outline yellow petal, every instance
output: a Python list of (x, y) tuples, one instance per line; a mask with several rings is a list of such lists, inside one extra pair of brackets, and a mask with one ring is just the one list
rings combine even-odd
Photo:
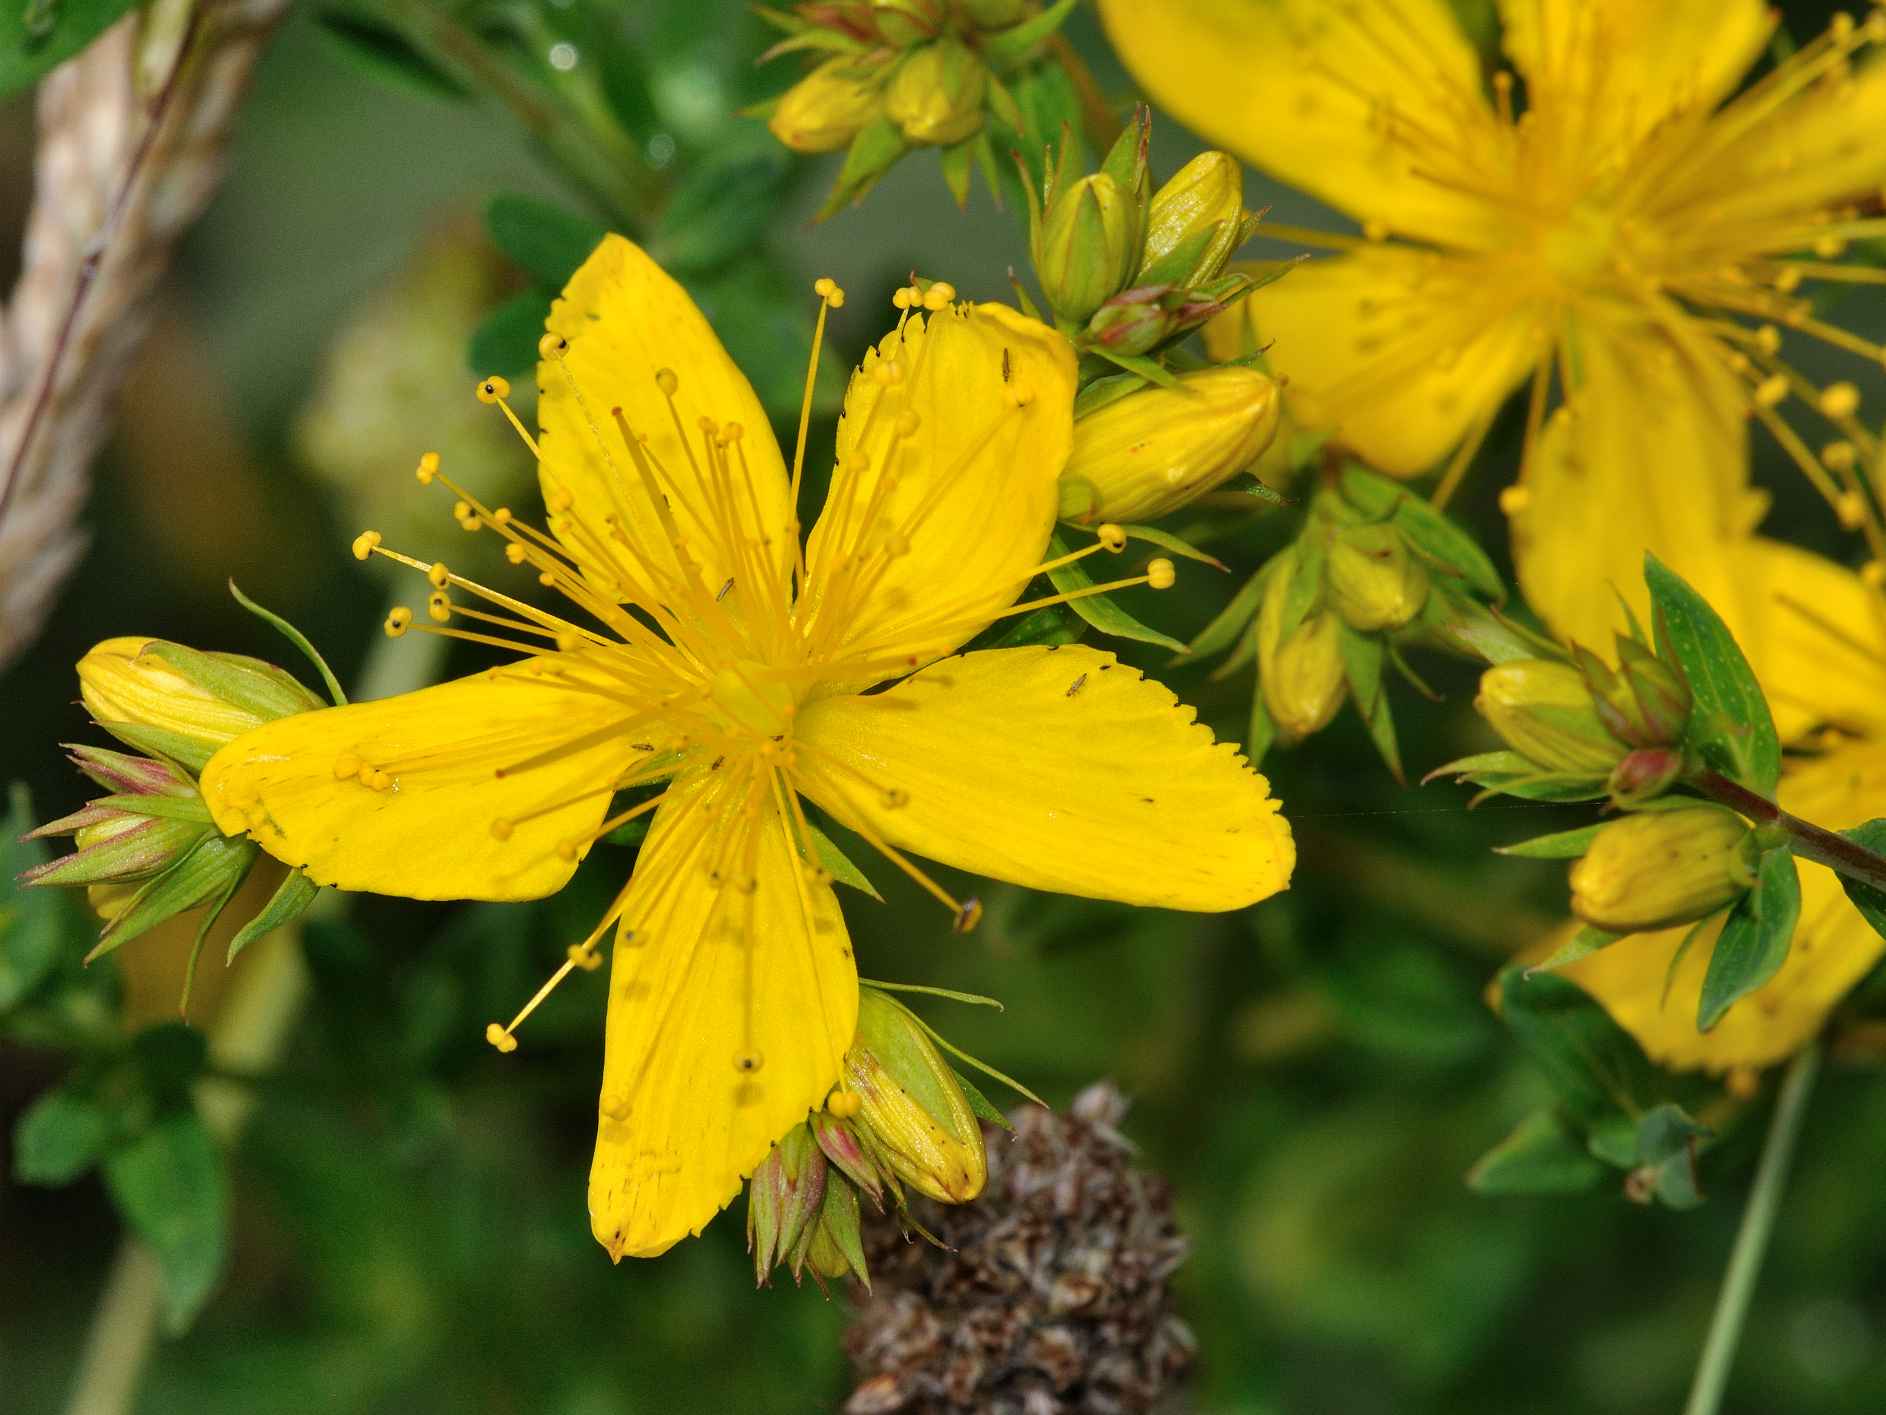
[(1479, 59), (1444, 0), (1378, 0), (1366, 5), (1337, 5), (1324, 0), (1100, 0), (1101, 16), (1118, 56), (1154, 102), (1204, 138), (1362, 220), (1378, 219), (1399, 232), (1448, 243), (1478, 244), (1487, 209), (1416, 172), (1421, 154), (1411, 136), (1439, 134), (1457, 144), (1489, 129), (1493, 117), (1484, 99)]
[(1768, 43), (1774, 27), (1773, 10), (1764, 0), (1563, 0), (1500, 0), (1504, 47), (1523, 76), (1536, 122), (1563, 129), (1589, 151), (1593, 166), (1623, 158), (1640, 138), (1681, 113), (1708, 114), (1737, 84)]
[[(636, 712), (618, 699), (570, 685), (592, 676), (566, 655), (549, 655), (393, 698), (297, 715), (251, 730), (220, 750), (205, 769), (200, 786), (217, 824), (227, 834), (247, 831), (266, 851), (324, 885), (424, 899), (528, 899), (550, 894), (566, 883), (609, 802), (608, 786), (646, 759), (641, 731), (610, 732)], [(566, 743), (577, 749), (499, 778), (497, 770), (516, 766)], [(583, 841), (566, 859), (558, 847)]]
[(1795, 740), (1812, 727), (1830, 724), (1859, 735), (1886, 736), (1886, 604), (1853, 572), (1824, 557), (1778, 541), (1753, 536), (1736, 548), (1731, 561), (1735, 598), (1718, 606), (1763, 686), (1783, 741)]
[[(753, 817), (737, 814), (742, 786), (730, 771), (684, 777), (658, 812), (632, 878), (612, 965), (599, 1131), (588, 1191), (593, 1233), (613, 1256), (652, 1256), (700, 1229), (729, 1202), (775, 1141), (822, 1101), (836, 1081), (857, 1020), (857, 980), (847, 935), (832, 888), (807, 876), (778, 810), (769, 802)], [(718, 890), (709, 883), (709, 850), (734, 862)], [(752, 859), (752, 893), (742, 887), (739, 861)], [(742, 1071), (737, 1063), (758, 1054), (758, 1069)]]
[(1657, 328), (1619, 321), (1590, 320), (1568, 332), (1564, 365), (1578, 371), (1569, 404), (1551, 415), (1525, 466), (1520, 489), (1507, 497), (1518, 580), (1527, 600), (1557, 634), (1597, 648), (1609, 648), (1613, 628), (1621, 624), (1620, 594), (1648, 625), (1642, 563), (1646, 549), (1654, 552), (1715, 605), (1732, 600), (1734, 552), (1758, 513), (1759, 502), (1747, 488), (1747, 441), (1742, 388), (1713, 354), (1679, 346)]
[(1240, 908), (1285, 888), (1295, 861), (1292, 834), (1265, 782), (1228, 743), (1218, 743), (1166, 689), (1097, 649), (1069, 646), (982, 651), (937, 663), (881, 694), (826, 699), (808, 706), (798, 722), (806, 792), (840, 820), (864, 825), (891, 843), (968, 870), (1034, 887), (1138, 904), (1208, 911)]
[[(1662, 993), (1669, 962), (1687, 930), (1682, 928), (1625, 938), (1565, 969), (1566, 975), (1596, 996), (1615, 1020), (1633, 1034), (1653, 1059), (1676, 1068), (1721, 1072), (1737, 1066), (1763, 1067), (1785, 1059), (1818, 1031), (1827, 1015), (1878, 960), (1886, 944), (1851, 905), (1831, 871), (1806, 861), (1799, 865), (1803, 897), (1801, 919), (1788, 958), (1769, 983), (1732, 1007), (1708, 1035), (1698, 1033), (1695, 1025), (1701, 986), (1718, 928), (1699, 937), (1679, 965), (1666, 1003)], [(1844, 829), (1877, 815), (1886, 790), (1886, 744), (1851, 744), (1787, 774), (1779, 796), (1783, 806), (1817, 823)]]
[(1223, 360), (1267, 345), (1270, 368), (1286, 380), (1288, 411), (1299, 426), (1330, 429), (1335, 438), (1378, 468), (1400, 476), (1427, 472), (1475, 426), (1490, 416), (1531, 369), (1543, 348), (1538, 312), (1477, 262), (1388, 244), (1305, 264), (1238, 305), (1207, 327), (1207, 344), (1214, 358)]
[[(635, 244), (612, 234), (585, 260), (551, 310), (547, 327), (569, 341), (567, 351), (539, 365), (540, 476), (553, 530), (593, 577), (631, 582), (669, 605), (684, 603), (684, 570), (675, 556), (675, 541), (696, 570), (691, 581), (712, 594), (734, 578), (733, 604), (765, 560), (777, 574), (792, 552), (786, 469), (762, 405), (688, 294)], [(610, 411), (616, 407), (643, 444), (643, 455), (667, 505), (658, 506)], [(724, 449), (700, 426), (704, 418), (718, 429), (739, 425), (739, 441)], [(675, 390), (670, 400), (656, 376), (671, 371)], [(612, 539), (611, 528), (620, 526), (629, 546)]]
[(925, 662), (967, 641), (1015, 598), (1041, 560), (1058, 508), (1057, 480), (1070, 452), (1076, 360), (1061, 334), (1002, 305), (957, 305), (907, 321), (866, 354), (847, 391), (830, 496), (808, 543), (809, 580), (804, 596), (820, 651), (876, 661), (890, 654)]

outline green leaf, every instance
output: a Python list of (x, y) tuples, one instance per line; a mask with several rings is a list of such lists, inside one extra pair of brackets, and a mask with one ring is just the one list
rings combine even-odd
[(263, 909), (242, 926), (229, 942), (225, 963), (232, 963), (240, 952), (251, 943), (300, 916), (314, 901), (321, 888), (299, 870), (291, 869)]
[(1046, 606), (1003, 624), (999, 623), (965, 649), (987, 649), (1039, 645), (1060, 645), (1079, 641), (1087, 631), (1083, 622), (1066, 603)]
[(1576, 859), (1586, 853), (1605, 823), (1600, 822), (1586, 827), (1545, 835), (1504, 847), (1495, 847), (1495, 853), (1520, 858), (1543, 859)]
[(521, 376), (534, 369), (538, 360), (538, 343), (544, 332), (546, 318), (553, 296), (545, 291), (533, 289), (512, 297), (488, 312), (474, 329), (467, 344), (467, 366), (477, 376), (496, 374), (507, 377)]
[(1136, 373), (1121, 372), (1093, 379), (1082, 388), (1075, 399), (1074, 411), (1076, 420), (1089, 416), (1103, 408), (1148, 386), (1148, 380)]
[[(1886, 893), (1867, 885), (1853, 880), (1842, 874), (1840, 881), (1850, 900), (1876, 932), (1886, 937)], [(1880, 818), (1841, 833), (1857, 844), (1879, 853), (1886, 853), (1886, 818)]]
[(204, 825), (213, 824), (207, 805), (200, 796), (185, 797), (160, 794), (127, 794), (96, 798), (90, 805), (117, 809), (129, 814)]
[(501, 195), (490, 202), (486, 211), (486, 227), (498, 248), (540, 285), (559, 291), (607, 234), (607, 229), (594, 221), (538, 199), (519, 195)]
[(162, 1278), (165, 1326), (173, 1336), (187, 1329), (217, 1283), (223, 1269), (227, 1246), (228, 1198), (226, 1177), (214, 1144), (200, 1117), (193, 1111), (168, 1114), (143, 1135), (112, 1152), (103, 1163), (107, 1188), (124, 1219), (149, 1245), (158, 1262)]
[(906, 151), (899, 129), (886, 118), (878, 117), (856, 134), (848, 148), (839, 174), (831, 191), (814, 218), (822, 220), (861, 198)]
[(1505, 1024), (1546, 1076), (1574, 1118), (1589, 1126), (1606, 1115), (1637, 1116), (1656, 1089), (1656, 1072), (1634, 1039), (1614, 1022), (1599, 1003), (1576, 984), (1554, 973), (1531, 972), (1515, 964), (1499, 974), (1500, 1015)]
[(15, 1006), (53, 970), (68, 940), (79, 936), (80, 926), (67, 896), (59, 889), (26, 887), (19, 882), (19, 874), (51, 858), (45, 842), (20, 839), (35, 825), (28, 789), (16, 782), (8, 792), (8, 811), (0, 826), (0, 1014)]
[(719, 150), (698, 162), (676, 186), (650, 238), (650, 250), (662, 267), (678, 274), (713, 268), (752, 248), (775, 221), (782, 189), (794, 166), (788, 153), (760, 129), (752, 141), (733, 150)]
[(1740, 648), (1718, 615), (1694, 589), (1652, 555), (1646, 554), (1645, 579), (1653, 604), (1659, 653), (1681, 665), (1694, 701), (1683, 741), (1710, 764), (1752, 790), (1771, 797), (1779, 778), (1781, 757), (1779, 741), (1765, 697)]
[(9, 0), (0, 7), (0, 99), (25, 91), (53, 68), (80, 51), (114, 22), (133, 8), (132, 0)]
[[(1124, 610), (1108, 595), (1089, 595), (1068, 601), (1068, 606), (1088, 624), (1105, 634), (1164, 647), (1177, 652), (1184, 652), (1186, 647), (1182, 642), (1143, 624)], [(1091, 588), (1096, 582), (1087, 574), (1079, 561), (1048, 571), (1048, 577), (1057, 590), (1065, 594)], [(1068, 548), (1058, 532), (1049, 542), (1048, 557), (1052, 559), (1068, 554)]]
[(110, 1137), (111, 1125), (108, 1113), (94, 1100), (65, 1088), (44, 1093), (19, 1117), (14, 1130), (13, 1176), (18, 1182), (50, 1186), (70, 1184), (89, 1171), (102, 1157)]
[(808, 823), (807, 828), (821, 865), (838, 881), (860, 891), (881, 902), (883, 897), (864, 874), (825, 833)]
[(207, 1041), (202, 1032), (177, 1020), (147, 1026), (133, 1038), (131, 1053), (150, 1093), (173, 1105), (186, 1102), (189, 1088), (201, 1072), (207, 1057)]
[(1109, 350), (1104, 345), (1094, 344), (1086, 347), (1086, 351), (1121, 369), (1139, 376), (1146, 381), (1167, 388), (1175, 388), (1179, 386), (1178, 378), (1151, 356), (1120, 353)]
[(347, 702), (346, 696), (325, 660), (303, 633), (290, 622), (252, 600), (241, 591), (232, 578), (227, 583), (231, 594), (243, 608), (274, 628), (298, 648), (318, 671), (334, 705), (343, 707)]
[(1588, 1192), (1607, 1176), (1606, 1166), (1592, 1156), (1557, 1111), (1543, 1108), (1527, 1116), (1506, 1138), (1476, 1161), (1465, 1177), (1469, 1188), (1488, 1196), (1551, 1196)]
[(316, 32), (325, 42), (327, 48), (361, 73), (397, 91), (429, 99), (461, 100), (469, 95), (457, 81), (426, 58), (395, 31), (361, 16), (329, 11), (315, 17)]
[(1717, 941), (1702, 984), (1697, 1021), (1698, 1031), (1706, 1032), (1713, 1028), (1730, 1006), (1771, 979), (1787, 957), (1802, 901), (1797, 868), (1791, 851), (1785, 845), (1771, 848), (1762, 855), (1755, 883), (1730, 912)]

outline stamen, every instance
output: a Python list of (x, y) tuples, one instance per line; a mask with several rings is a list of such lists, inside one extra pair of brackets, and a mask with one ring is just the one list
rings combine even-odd
[[(476, 395), (481, 403), (498, 405), (511, 426), (530, 451), (534, 459), (541, 459), (538, 445), (511, 407), (508, 401), (510, 386), (507, 380), (495, 374), (482, 380), (477, 386)], [(422, 482), (429, 479), (422, 477)]]

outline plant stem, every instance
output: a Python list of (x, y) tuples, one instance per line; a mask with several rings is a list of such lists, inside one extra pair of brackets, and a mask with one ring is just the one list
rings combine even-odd
[(1755, 1287), (1777, 1216), (1813, 1084), (1820, 1062), (1820, 1044), (1816, 1040), (1797, 1054), (1783, 1079), (1754, 1181), (1718, 1297), (1709, 1332), (1697, 1366), (1684, 1415), (1717, 1415)]
[(1690, 785), (1712, 799), (1739, 812), (1760, 825), (1770, 825), (1787, 832), (1794, 853), (1877, 890), (1886, 891), (1886, 858), (1846, 837), (1796, 817), (1773, 802), (1713, 770), (1706, 769), (1688, 780)]

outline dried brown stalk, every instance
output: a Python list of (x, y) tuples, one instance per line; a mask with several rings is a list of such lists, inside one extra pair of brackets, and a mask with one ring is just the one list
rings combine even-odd
[(36, 637), (87, 539), (77, 520), (89, 486), (89, 465), (108, 431), (110, 410), (149, 324), (151, 299), (180, 236), (203, 210), (221, 178), (226, 140), (261, 47), (287, 8), (287, 0), (162, 0), (121, 22), (44, 80), (37, 95), (36, 195), (24, 238), (23, 273), (0, 317), (0, 670), (17, 658)]

